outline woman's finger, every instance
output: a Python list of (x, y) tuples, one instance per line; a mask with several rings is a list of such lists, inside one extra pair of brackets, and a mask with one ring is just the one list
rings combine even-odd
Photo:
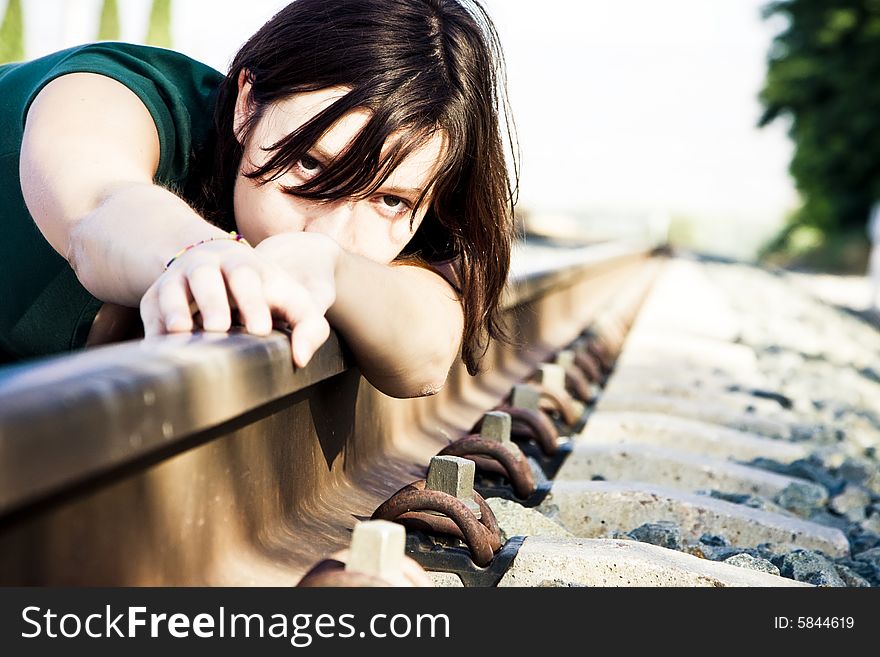
[(237, 307), (242, 322), (249, 333), (257, 335), (268, 335), (272, 329), (272, 321), (271, 312), (263, 291), (263, 281), (259, 273), (252, 267), (240, 264), (233, 266), (223, 266), (223, 272), (230, 295)]
[(140, 315), (144, 328), (144, 337), (149, 338), (162, 333), (163, 327), (158, 307), (157, 285), (153, 285), (147, 291), (142, 298), (139, 307)]
[(318, 348), (329, 337), (329, 325), (321, 311), (305, 288), (286, 276), (272, 276), (264, 283), (268, 303), (293, 329), (291, 340), (294, 361), (298, 367), (304, 367)]
[(157, 285), (157, 304), (159, 327), (159, 333), (188, 332), (193, 330), (193, 321), (190, 309), (191, 297), (186, 279), (181, 275), (167, 275)]
[(329, 323), (321, 314), (311, 316), (307, 319), (294, 324), (291, 339), (291, 345), (295, 363), (300, 367), (304, 367), (311, 359), (314, 354), (328, 338), (330, 333)]
[(227, 332), (231, 325), (231, 314), (225, 281), (218, 265), (211, 263), (200, 263), (187, 270), (187, 278), (190, 292), (201, 314), (202, 328), (207, 331)]

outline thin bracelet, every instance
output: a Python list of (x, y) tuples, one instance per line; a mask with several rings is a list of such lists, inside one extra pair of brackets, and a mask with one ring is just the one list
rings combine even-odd
[(173, 262), (183, 254), (193, 248), (204, 243), (216, 240), (231, 240), (241, 242), (250, 247), (250, 245), (244, 237), (235, 231), (229, 231), (228, 235), (213, 237), (193, 243), (183, 248), (179, 251), (166, 263), (165, 268), (167, 270)]

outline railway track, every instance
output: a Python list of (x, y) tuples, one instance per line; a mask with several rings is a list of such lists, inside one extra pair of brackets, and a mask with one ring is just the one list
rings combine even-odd
[(505, 308), (519, 341), (515, 348), (493, 345), (478, 378), (454, 368), (445, 389), (433, 397), (402, 401), (385, 397), (364, 381), (333, 337), (305, 370), (293, 371), (285, 336), (183, 336), (113, 346), (0, 371), (0, 581), (8, 584), (137, 585), (295, 585), (320, 560), (348, 545), (355, 525), (372, 517), (396, 520), (408, 527), (406, 551), (428, 569), (434, 585), (550, 586), (880, 586), (880, 333), (810, 298), (781, 278), (743, 265), (652, 255), (648, 250), (609, 244), (582, 249), (530, 251), (516, 263)]

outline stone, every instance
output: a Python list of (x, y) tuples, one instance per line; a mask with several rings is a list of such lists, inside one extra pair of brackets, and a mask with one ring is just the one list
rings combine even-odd
[(671, 549), (678, 550), (682, 547), (681, 528), (673, 522), (665, 521), (653, 523), (646, 523), (628, 532), (628, 535), (635, 540)]
[(830, 509), (835, 512), (846, 517), (853, 522), (860, 522), (866, 518), (866, 507), (870, 504), (871, 498), (869, 494), (863, 489), (853, 484), (848, 484), (841, 493), (833, 497), (829, 504)]
[(880, 367), (876, 368), (872, 367), (865, 367), (859, 370), (858, 369), (859, 374), (871, 381), (876, 383), (880, 383)]
[(835, 564), (835, 568), (839, 576), (845, 583), (847, 587), (871, 587), (871, 583), (866, 579), (847, 567), (841, 564)]
[(782, 507), (801, 516), (808, 516), (811, 511), (824, 505), (827, 499), (827, 494), (822, 487), (810, 482), (793, 482), (775, 496), (774, 501)]
[(737, 555), (743, 555), (755, 558), (763, 558), (757, 550), (753, 548), (734, 547), (729, 547), (712, 549), (713, 554), (711, 558), (717, 561), (724, 561), (727, 559)]
[(833, 563), (817, 552), (802, 550), (798, 550), (781, 557), (777, 565), (782, 576), (821, 587), (845, 587), (846, 583), (838, 574)]
[(720, 547), (729, 545), (729, 542), (723, 536), (710, 534), (704, 534), (699, 537), (699, 542), (704, 545)]
[(781, 463), (770, 459), (759, 457), (746, 464), (766, 469), (778, 473), (809, 480), (824, 486), (829, 495), (836, 495), (844, 489), (846, 482), (842, 477), (835, 476), (824, 467), (818, 458), (811, 457), (796, 460), (788, 464)]
[(740, 553), (722, 560), (726, 563), (748, 569), (769, 573), (775, 575), (780, 575), (779, 569), (769, 561), (765, 559), (756, 557), (746, 553)]
[(850, 543), (851, 549), (851, 554), (856, 555), (880, 547), (880, 536), (876, 533), (864, 530), (859, 524), (852, 524), (847, 532), (847, 537)]
[(874, 565), (876, 568), (880, 569), (880, 547), (875, 547), (857, 554), (853, 556), (855, 560)]
[(873, 586), (880, 586), (880, 569), (876, 568), (869, 562), (846, 558), (835, 560), (835, 566), (844, 566), (850, 571), (869, 582)]
[(817, 450), (811, 455), (811, 460), (819, 464), (823, 467), (830, 471), (832, 470), (836, 471), (843, 466), (846, 461), (846, 455), (835, 445), (830, 447), (824, 447)]
[(765, 498), (757, 495), (750, 494), (728, 493), (711, 489), (710, 491), (697, 491), (701, 494), (707, 494), (715, 499), (719, 499), (749, 507), (777, 513), (788, 513), (785, 509)]
[(880, 513), (873, 512), (869, 517), (860, 523), (861, 528), (865, 531), (880, 535)]
[(782, 553), (789, 552), (797, 548), (790, 544), (785, 545), (766, 543), (762, 543), (755, 546), (755, 551), (758, 556), (772, 563), (772, 560)]
[(811, 511), (807, 516), (810, 521), (838, 529), (846, 533), (851, 530), (852, 524), (847, 518), (836, 515), (829, 512), (824, 508)]
[(846, 459), (842, 465), (837, 470), (837, 474), (853, 484), (861, 484), (869, 480), (878, 468), (877, 464), (873, 463), (867, 459), (859, 459), (851, 457)]
[(559, 524), (532, 508), (527, 508), (513, 501), (497, 498), (489, 498), (485, 500), (496, 516), (504, 542), (513, 536), (522, 535), (527, 536), (536, 535), (561, 538), (570, 538), (574, 536)]
[(880, 501), (880, 476), (880, 464), (878, 464), (874, 472), (865, 480), (861, 482), (863, 486), (873, 494), (875, 501)]

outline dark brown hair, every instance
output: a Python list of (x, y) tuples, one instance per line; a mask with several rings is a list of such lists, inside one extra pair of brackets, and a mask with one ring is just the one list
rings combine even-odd
[[(423, 223), (399, 258), (421, 264), (455, 259), (460, 273), (464, 324), (462, 358), (469, 372), (475, 375), (490, 338), (505, 338), (498, 307), (508, 274), (514, 230), (512, 212), (518, 181), (518, 156), (506, 95), (502, 53), (494, 26), (481, 4), (472, 0), (295, 0), (266, 23), (238, 52), (219, 91), (215, 116), (216, 139), (209, 173), (202, 188), (202, 209), (208, 219), (228, 228), (232, 225), (232, 192), (243, 152), (242, 147), (269, 106), (296, 93), (344, 85), (352, 90), (268, 150), (273, 153), (265, 164), (247, 176), (264, 183), (275, 179), (293, 166), (338, 119), (355, 108), (368, 108), (372, 116), (352, 144), (318, 175), (288, 191), (304, 198), (323, 200), (370, 196), (413, 150), (439, 130), (446, 135), (446, 147), (437, 173), (413, 209), (413, 214), (431, 196)], [(249, 116), (237, 139), (232, 130), (240, 71), (251, 81)], [(505, 157), (505, 137), (512, 148), (513, 177), (509, 176)], [(392, 132), (402, 137), (385, 144)]]

